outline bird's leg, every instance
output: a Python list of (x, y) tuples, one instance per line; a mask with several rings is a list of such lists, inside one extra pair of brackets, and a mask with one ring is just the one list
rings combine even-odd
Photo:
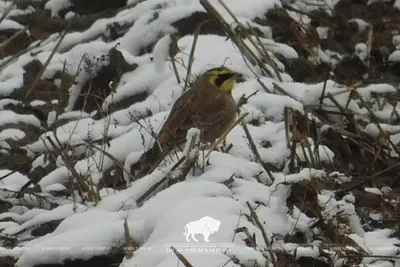
[(217, 144), (216, 145), (217, 140), (216, 140), (213, 142), (212, 143), (210, 147), (214, 147), (214, 150), (219, 151), (223, 151), (223, 149), (226, 145), (226, 139), (225, 137), (222, 141)]

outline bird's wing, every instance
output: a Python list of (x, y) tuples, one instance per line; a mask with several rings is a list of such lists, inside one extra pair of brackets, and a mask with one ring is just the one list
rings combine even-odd
[(236, 106), (234, 100), (227, 96), (223, 95), (221, 97), (217, 97), (207, 103), (202, 112), (197, 113), (196, 121), (203, 130), (202, 136), (204, 141), (211, 142), (222, 135), (230, 126), (234, 120), (236, 116)]
[(192, 107), (195, 100), (196, 96), (195, 92), (188, 90), (187, 94), (183, 95), (176, 101), (172, 107), (168, 117), (163, 126), (158, 136), (158, 141), (162, 147), (167, 146), (167, 150), (171, 149), (173, 146), (177, 145), (185, 140), (188, 129), (189, 129), (195, 126), (193, 118), (193, 112)]

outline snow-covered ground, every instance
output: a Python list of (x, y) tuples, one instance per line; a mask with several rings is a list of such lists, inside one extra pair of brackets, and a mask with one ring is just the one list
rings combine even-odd
[[(279, 58), (294, 59), (300, 56), (291, 46), (273, 41), (270, 27), (257, 24), (253, 19), (263, 16), (267, 10), (283, 5), (279, 0), (230, 0), (225, 2), (241, 23), (258, 27), (265, 35), (259, 40), (267, 50), (280, 55), (272, 57), (279, 69), (281, 80), (263, 75), (262, 70), (246, 61), (234, 43), (225, 37), (211, 34), (198, 35), (190, 80), (212, 67), (224, 65), (243, 74), (245, 81), (237, 84), (232, 93), (236, 103), (243, 96), (251, 96), (241, 109), (250, 114), (244, 119), (262, 160), (282, 172), (272, 172), (273, 180), (254, 155), (243, 127), (239, 123), (228, 135), (225, 143), (233, 145), (228, 152), (214, 151), (206, 158), (199, 157), (197, 165), (184, 180), (162, 190), (144, 202), (138, 203), (138, 199), (165, 176), (177, 160), (176, 156), (167, 160), (154, 172), (137, 181), (127, 182), (126, 189), (102, 188), (98, 193), (99, 201), (84, 201), (76, 191), (69, 197), (53, 194), (67, 190), (67, 185), (79, 175), (91, 186), (99, 185), (106, 173), (118, 161), (125, 169), (120, 180), (129, 180), (130, 165), (154, 142), (151, 132), (160, 128), (174, 102), (183, 92), (184, 81), (195, 36), (187, 35), (179, 38), (177, 44), (180, 49), (175, 58), (180, 84), (177, 80), (168, 51), (176, 29), (171, 24), (205, 8), (196, 0), (129, 0), (127, 7), (111, 18), (97, 20), (88, 30), (67, 33), (42, 76), (60, 87), (60, 79), (52, 79), (56, 73), (65, 70), (71, 75), (76, 75), (75, 82), (69, 87), (68, 101), (63, 110), (49, 112), (47, 126), (62, 120), (67, 121), (54, 129), (47, 129), (35, 115), (19, 114), (3, 108), (10, 103), (21, 104), (23, 99), (9, 99), (11, 93), (24, 84), (24, 65), (36, 59), (45, 64), (59, 40), (61, 33), (52, 34), (38, 46), (31, 44), (32, 49), (1, 68), (0, 80), (0, 127), (11, 123), (15, 126), (0, 131), (0, 152), (6, 154), (10, 148), (8, 141), (18, 142), (26, 137), (25, 132), (18, 129), (18, 123), (33, 126), (44, 133), (22, 147), (32, 160), (31, 170), (50, 165), (49, 152), (55, 150), (48, 138), (70, 148), (73, 172), (56, 152), (55, 168), (39, 179), (40, 192), (33, 194), (26, 193), (17, 200), (14, 193), (19, 191), (30, 179), (18, 171), (0, 180), (0, 199), (14, 204), (10, 210), (0, 214), (0, 245), (3, 236), (17, 238), (16, 246), (11, 248), (4, 243), (0, 255), (16, 258), (16, 267), (29, 267), (41, 264), (54, 264), (77, 259), (87, 260), (97, 255), (109, 255), (111, 248), (120, 248), (126, 241), (124, 222), (126, 220), (131, 238), (137, 249), (131, 258), (125, 257), (119, 266), (127, 267), (178, 266), (179, 259), (171, 250), (172, 245), (194, 266), (242, 266), (266, 266), (273, 263), (268, 250), (285, 250), (296, 257), (317, 257), (320, 253), (322, 241), (314, 238), (322, 233), (315, 225), (320, 218), (310, 218), (297, 207), (291, 208), (286, 204), (294, 183), (331, 178), (323, 169), (305, 168), (295, 175), (289, 172), (290, 149), (287, 144), (284, 116), (285, 106), (304, 114), (305, 107), (320, 105), (321, 93), (332, 94), (336, 101), (355, 114), (355, 119), (365, 122), (364, 132), (374, 138), (380, 137), (380, 129), (369, 120), (369, 111), (353, 98), (347, 103), (350, 92), (344, 86), (330, 80), (326, 83), (307, 84), (294, 81)], [(318, 191), (318, 200), (325, 220), (333, 220), (354, 244), (354, 250), (361, 248), (370, 256), (397, 256), (399, 239), (391, 237), (392, 229), (364, 230), (360, 219), (355, 210), (354, 198), (351, 193), (340, 199), (336, 199), (332, 190)], [(118, 84), (105, 99), (97, 111), (83, 112), (74, 107), (84, 85), (109, 63), (108, 54), (115, 47), (128, 63), (138, 65), (134, 70), (123, 73)], [(393, 116), (393, 106), (386, 102), (381, 109), (375, 102), (371, 107), (382, 122), (379, 126), (391, 134), (391, 140), (397, 144), (400, 140), (399, 127), (390, 125)], [(372, 94), (397, 92), (394, 86), (383, 83), (358, 88), (359, 93), (367, 102), (373, 102)], [(210, 243), (204, 242), (201, 234), (195, 235), (199, 243), (187, 242), (188, 225), (207, 216), (213, 218), (192, 228), (204, 233), (211, 226)], [(308, 138), (312, 151), (318, 151), (320, 162), (330, 164), (335, 154), (329, 148)], [(60, 11), (73, 5), (71, 1), (49, 0), (44, 7), (56, 18)], [(400, 260), (364, 257), (364, 266), (400, 266)], [(43, 236), (33, 237), (30, 232), (41, 224), (60, 221), (55, 230)], [(113, 107), (125, 99), (143, 93), (148, 94), (144, 100), (115, 111)], [(111, 24), (133, 25), (120, 37), (109, 42)], [(285, 242), (283, 237), (296, 231), (303, 233), (308, 239), (307, 245)], [(0, 23), (0, 29), (20, 29), (24, 27), (10, 18)], [(230, 24), (234, 21), (217, 0), (211, 2)], [(328, 51), (321, 51), (313, 60), (334, 62)], [(47, 101), (34, 100), (30, 106), (39, 107), (58, 103), (57, 98)], [(299, 161), (307, 161), (311, 156), (298, 145), (296, 149)], [(326, 97), (322, 103), (325, 110), (341, 111)], [(254, 248), (249, 246), (246, 231), (234, 232), (243, 226), (257, 242)], [(103, 138), (110, 141), (96, 145), (99, 149), (90, 148), (86, 143)], [(339, 267), (344, 261), (335, 255), (335, 250), (326, 251)], [(255, 223), (249, 205), (256, 213), (262, 228)], [(10, 2), (1, 1), (0, 12), (5, 12)], [(247, 40), (246, 44), (261, 58), (256, 47)], [(368, 192), (383, 195), (379, 188), (369, 188)], [(11, 170), (0, 170), (0, 177), (9, 174)], [(276, 90), (277, 86), (286, 90), (287, 96)], [(31, 6), (18, 13), (34, 12)], [(339, 116), (333, 114), (330, 119), (339, 123)], [(304, 19), (294, 13), (289, 13), (294, 19)], [(323, 125), (321, 132), (335, 126)], [(151, 52), (143, 53), (143, 49), (149, 45)], [(310, 10), (299, 3), (297, 8)], [(348, 223), (337, 221), (338, 215)], [(0, 65), (10, 59), (3, 58)]]

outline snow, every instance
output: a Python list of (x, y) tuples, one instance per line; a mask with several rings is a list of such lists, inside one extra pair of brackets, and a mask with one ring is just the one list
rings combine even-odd
[(24, 138), (26, 135), (24, 132), (18, 129), (17, 129), (7, 128), (9, 129), (5, 129), (0, 132), (0, 138), (3, 140), (9, 139), (13, 140), (17, 140), (16, 141)]
[(27, 115), (17, 114), (11, 111), (7, 110), (0, 110), (0, 126), (6, 124), (16, 123), (20, 123), (29, 124), (38, 127), (40, 127), (40, 121), (33, 115)]
[[(396, 255), (399, 249), (395, 245), (400, 240), (396, 238), (390, 238), (389, 236), (392, 231), (388, 229), (380, 229), (366, 233), (364, 240), (353, 234), (348, 236), (353, 239), (357, 244), (368, 252), (372, 253), (372, 255), (388, 256), (392, 256)], [(371, 262), (374, 258), (367, 258), (363, 259), (365, 263)]]
[(392, 52), (389, 56), (388, 61), (391, 62), (396, 62), (400, 61), (400, 50), (396, 50)]
[(353, 22), (355, 22), (358, 26), (358, 30), (359, 32), (363, 32), (370, 27), (371, 27), (371, 24), (361, 19), (357, 18), (355, 18), (348, 20), (348, 23)]
[(365, 61), (367, 57), (367, 45), (364, 43), (359, 43), (355, 45), (355, 54), (359, 57), (361, 61)]
[(4, 19), (0, 24), (0, 30), (4, 30), (9, 29), (18, 30), (23, 28), (24, 27), (20, 24), (12, 20), (6, 19)]
[(169, 52), (172, 40), (171, 35), (166, 35), (164, 36), (158, 40), (154, 47), (153, 51), (154, 59), (153, 58), (154, 65), (154, 69), (156, 72), (160, 72), (165, 68), (167, 57), (168, 59), (169, 53)]
[(400, 0), (395, 0), (393, 5), (394, 7), (395, 8), (399, 10), (400, 10)]
[(42, 189), (42, 192), (61, 191), (68, 189), (65, 186), (61, 184), (56, 183), (51, 185), (50, 185)]
[(31, 102), (30, 105), (33, 106), (39, 106), (46, 105), (46, 102), (41, 100), (35, 100)]
[(15, 172), (11, 174), (12, 171), (8, 170), (0, 170), (0, 177), (2, 177), (8, 175), (10, 175), (0, 181), (0, 189), (5, 189), (14, 191), (18, 191), (23, 185), (29, 181), (27, 177), (19, 172)]
[(367, 192), (379, 195), (382, 195), (382, 192), (377, 188), (365, 188), (364, 190)]
[(64, 17), (64, 19), (66, 19), (67, 20), (77, 16), (77, 14), (71, 11), (70, 11), (66, 13)]
[[(262, 161), (273, 168), (274, 182), (255, 156), (243, 127), (239, 124), (226, 136), (226, 144), (233, 144), (229, 152), (212, 151), (207, 159), (200, 156), (196, 166), (183, 181), (159, 189), (145, 201), (138, 201), (152, 186), (163, 179), (177, 161), (176, 156), (164, 161), (154, 172), (137, 181), (130, 181), (128, 175), (131, 166), (153, 142), (152, 133), (157, 133), (168, 115), (173, 104), (182, 94), (190, 54), (195, 36), (187, 35), (177, 38), (179, 51), (175, 56), (180, 83), (176, 80), (169, 53), (172, 37), (177, 31), (171, 24), (204, 9), (197, 0), (130, 0), (127, 4), (137, 4), (126, 8), (111, 18), (97, 20), (90, 28), (81, 32), (68, 32), (42, 77), (51, 80), (56, 72), (64, 70), (64, 62), (67, 74), (76, 75), (75, 83), (68, 89), (68, 105), (63, 109), (49, 111), (46, 128), (34, 115), (18, 114), (10, 110), (4, 110), (7, 104), (20, 104), (18, 100), (0, 99), (0, 125), (13, 124), (12, 128), (2, 129), (0, 136), (3, 151), (11, 148), (7, 141), (24, 139), (27, 134), (17, 128), (18, 123), (32, 125), (40, 130), (40, 135), (34, 140), (27, 140), (23, 147), (32, 161), (31, 170), (49, 167), (55, 151), (48, 139), (57, 140), (64, 146), (70, 148), (69, 155), (73, 160), (72, 167), (89, 185), (98, 186), (99, 202), (83, 202), (79, 194), (72, 197), (57, 197), (53, 192), (70, 190), (70, 182), (77, 179), (62, 158), (56, 154), (56, 168), (42, 176), (36, 184), (42, 191), (31, 195), (27, 193), (20, 200), (37, 207), (41, 196), (57, 203), (56, 208), (18, 208), (16, 200), (12, 210), (0, 214), (0, 220), (11, 217), (13, 221), (0, 221), (1, 234), (17, 236), (20, 232), (29, 237), (32, 229), (46, 223), (61, 222), (54, 231), (43, 236), (19, 242), (15, 248), (0, 250), (0, 254), (16, 257), (16, 267), (32, 267), (39, 264), (56, 264), (68, 259), (88, 259), (94, 256), (107, 255), (112, 247), (121, 247), (125, 241), (123, 222), (126, 218), (130, 230), (131, 238), (141, 246), (132, 259), (124, 258), (120, 267), (149, 266), (177, 266), (176, 256), (168, 250), (168, 244), (180, 248), (187, 244), (183, 234), (186, 224), (207, 216), (221, 221), (220, 228), (209, 237), (211, 241), (233, 247), (231, 254), (211, 253), (206, 256), (188, 251), (184, 255), (195, 266), (222, 266), (233, 254), (243, 264), (264, 266), (266, 260), (261, 251), (246, 247), (244, 233), (233, 233), (236, 228), (245, 227), (254, 235), (260, 250), (267, 248), (261, 230), (248, 219), (250, 215), (248, 204), (255, 210), (270, 240), (300, 231), (310, 238), (319, 234), (316, 229), (309, 229), (318, 220), (308, 216), (296, 206), (291, 210), (286, 204), (292, 192), (292, 185), (302, 181), (314, 182), (329, 179), (338, 184), (348, 183), (353, 178), (341, 173), (327, 173), (323, 170), (302, 168), (299, 173), (288, 174), (288, 161), (292, 152), (287, 146), (284, 116), (285, 108), (290, 108), (304, 114), (307, 107), (319, 105), (322, 91), (332, 94), (339, 103), (346, 104), (351, 92), (346, 87), (331, 80), (312, 84), (296, 82), (287, 74), (281, 57), (292, 60), (299, 58), (298, 52), (291, 47), (273, 40), (272, 29), (255, 23), (252, 19), (263, 17), (267, 10), (282, 4), (276, 0), (229, 0), (229, 7), (242, 24), (248, 22), (267, 34), (260, 41), (278, 67), (284, 81), (262, 75), (261, 69), (246, 62), (233, 42), (225, 37), (212, 34), (198, 36), (191, 73), (190, 82), (209, 68), (225, 65), (242, 74), (245, 80), (234, 87), (232, 94), (235, 101), (255, 93), (240, 109), (250, 115), (244, 119)], [(390, 229), (365, 230), (357, 213), (355, 197), (351, 192), (341, 199), (335, 198), (334, 190), (318, 190), (318, 202), (324, 219), (335, 222), (358, 244), (374, 255), (382, 255), (383, 246), (386, 250), (385, 255), (395, 256), (398, 240), (390, 235)], [(123, 73), (120, 81), (97, 109), (103, 118), (95, 118), (92, 111), (80, 111), (74, 107), (84, 85), (92, 80), (109, 61), (108, 54), (113, 47), (130, 63), (138, 66), (131, 71)], [(43, 64), (48, 58), (60, 35), (56, 33), (47, 38), (40, 46), (21, 56), (3, 68), (0, 74), (0, 96), (7, 97), (16, 89), (23, 85), (24, 66), (35, 58)], [(27, 175), (16, 172), (0, 181), (0, 199), (7, 199), (29, 181)], [(383, 130), (400, 143), (400, 126), (390, 125), (393, 107), (387, 104), (380, 109), (373, 103), (372, 108), (385, 123), (380, 124)], [(100, 187), (104, 174), (115, 166), (115, 159), (124, 169), (121, 179), (127, 189)], [(383, 83), (361, 87), (356, 90), (367, 101), (372, 100), (375, 94), (395, 93), (396, 87)], [(311, 151), (317, 151), (321, 162), (332, 164), (335, 152), (308, 137)], [(131, 25), (124, 35), (111, 42), (106, 42), (109, 24)], [(55, 16), (73, 4), (67, 0), (48, 0), (44, 6)], [(336, 62), (336, 52), (317, 49), (309, 61)], [(365, 121), (368, 111), (355, 99), (350, 99), (347, 108)], [(133, 102), (124, 108), (114, 111), (119, 102), (140, 94), (146, 94), (143, 101)], [(299, 247), (297, 257), (304, 256), (319, 257), (316, 247)], [(375, 124), (365, 122), (364, 132), (377, 139), (381, 132)], [(295, 149), (298, 161), (304, 162), (312, 156), (298, 145)], [(217, 0), (210, 1), (230, 23), (234, 21)], [(356, 55), (365, 60), (366, 45), (361, 43), (355, 46)], [(334, 111), (340, 110), (326, 97), (322, 109)], [(17, 29), (23, 26), (6, 19), (0, 26)], [(366, 188), (367, 192), (381, 195), (390, 189)], [(49, 102), (34, 100), (29, 104), (39, 109)], [(319, 38), (327, 38), (327, 29), (318, 28)], [(309, 22), (308, 18), (289, 12), (294, 19)], [(177, 156), (192, 155), (187, 146)], [(390, 61), (397, 61), (400, 54), (395, 51), (390, 56)], [(367, 26), (365, 21), (354, 19), (361, 29)], [(11, 170), (0, 170), (0, 177), (10, 174)], [(245, 41), (253, 52), (260, 54), (250, 42)], [(320, 128), (320, 133), (332, 126), (325, 125)], [(60, 86), (62, 80), (56, 79), (53, 84)], [(70, 12), (65, 15), (66, 19), (76, 15)], [(328, 1), (327, 5), (333, 6), (338, 1)], [(380, 214), (370, 214), (374, 219), (380, 218)], [(285, 94), (276, 89), (276, 85), (284, 89)], [(189, 132), (189, 137), (198, 132), (194, 129)], [(56, 105), (60, 102), (55, 99), (49, 103)], [(337, 215), (349, 222), (344, 224)], [(299, 244), (281, 244), (293, 247)], [(298, 2), (300, 9), (307, 8)], [(371, 263), (367, 256), (364, 263)], [(338, 116), (329, 118), (338, 121)]]
[(51, 16), (53, 17), (58, 16), (58, 12), (71, 6), (73, 4), (68, 0), (49, 0), (45, 5), (45, 9), (51, 10)]

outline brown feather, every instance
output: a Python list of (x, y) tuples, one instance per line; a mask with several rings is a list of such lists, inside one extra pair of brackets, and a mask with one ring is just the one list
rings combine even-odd
[(172, 107), (169, 115), (156, 138), (153, 146), (142, 155), (138, 162), (139, 170), (134, 178), (140, 178), (152, 172), (172, 149), (186, 142), (187, 131), (191, 128), (195, 127), (201, 130), (200, 140), (203, 142), (212, 142), (217, 138), (223, 135), (227, 129), (233, 124), (236, 118), (236, 105), (230, 93), (223, 92), (214, 85), (210, 83), (207, 77), (204, 74), (195, 81), (194, 85), (177, 100)]

